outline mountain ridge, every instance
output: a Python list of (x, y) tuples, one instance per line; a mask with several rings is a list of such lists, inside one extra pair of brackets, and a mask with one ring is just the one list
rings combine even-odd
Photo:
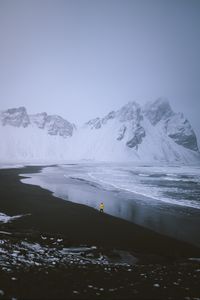
[[(49, 115), (45, 112), (29, 115), (24, 107), (14, 108), (0, 112), (0, 134), (4, 140), (4, 144), (0, 149), (0, 161), (9, 160), (14, 157), (17, 161), (30, 160), (58, 159), (62, 160), (81, 159), (86, 159), (112, 161), (140, 161), (181, 162), (185, 163), (191, 162), (200, 161), (200, 157), (196, 135), (189, 122), (182, 113), (175, 113), (172, 109), (168, 100), (164, 98), (158, 98), (157, 100), (146, 104), (142, 107), (137, 103), (133, 101), (129, 102), (118, 110), (109, 112), (106, 116), (92, 119), (85, 123), (77, 129), (76, 125), (57, 115)], [(12, 141), (14, 146), (13, 150), (9, 149)], [(36, 148), (39, 144), (40, 150)]]

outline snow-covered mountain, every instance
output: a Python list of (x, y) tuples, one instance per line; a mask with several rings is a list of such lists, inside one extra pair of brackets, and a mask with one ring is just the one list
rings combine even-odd
[(53, 135), (59, 135), (64, 137), (68, 137), (73, 135), (73, 131), (74, 127), (73, 124), (71, 124), (66, 120), (59, 116), (55, 115), (49, 115), (45, 112), (33, 115), (28, 115), (26, 109), (23, 107), (18, 107), (20, 108), (15, 108), (9, 109), (1, 113), (0, 118), (3, 126), (7, 125), (11, 125), (17, 127), (27, 127), (30, 125), (35, 126), (41, 129), (45, 129), (48, 134)]
[(29, 115), (24, 107), (9, 109), (0, 113), (0, 136), (1, 140), (0, 153), (0, 161), (3, 162), (60, 162), (66, 160), (76, 160), (85, 159), (103, 161), (126, 161), (149, 162), (155, 161), (162, 162), (170, 162), (191, 163), (200, 162), (200, 154), (198, 149), (196, 136), (189, 122), (182, 114), (173, 112), (168, 101), (162, 98), (160, 98), (155, 101), (147, 104), (143, 107), (134, 102), (130, 102), (117, 111), (112, 111), (102, 119), (98, 117), (89, 121), (79, 128), (61, 117), (56, 115), (48, 115), (45, 112), (33, 115)]

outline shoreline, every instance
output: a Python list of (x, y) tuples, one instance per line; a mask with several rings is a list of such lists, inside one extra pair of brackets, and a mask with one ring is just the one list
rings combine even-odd
[(72, 245), (78, 245), (83, 244), (114, 248), (131, 251), (144, 254), (152, 254), (170, 257), (179, 257), (200, 256), (200, 248), (194, 246), (189, 244), (154, 232), (148, 229), (124, 220), (105, 214), (101, 214), (96, 210), (90, 207), (64, 200), (53, 196), (51, 192), (34, 185), (28, 185), (20, 182), (19, 173), (25, 174), (38, 172), (44, 166), (28, 166), (20, 169), (6, 169), (0, 170), (0, 175), (1, 185), (0, 189), (1, 201), (1, 212), (11, 215), (30, 214), (30, 215), (18, 219), (9, 224), (10, 229), (20, 231), (37, 231), (64, 235), (71, 241)]

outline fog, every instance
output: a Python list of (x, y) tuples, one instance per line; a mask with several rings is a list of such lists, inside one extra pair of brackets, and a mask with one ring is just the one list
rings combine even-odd
[(200, 123), (199, 119), (200, 105), (200, 0), (194, 0), (104, 0), (12, 0), (0, 0), (0, 110), (24, 105), (30, 113), (45, 111), (51, 114), (59, 114), (71, 121), (79, 124), (91, 118), (104, 115), (113, 109), (117, 109), (129, 101), (135, 101), (142, 104), (162, 96), (169, 98), (173, 110), (183, 112), (188, 118), (195, 130), (200, 142)]

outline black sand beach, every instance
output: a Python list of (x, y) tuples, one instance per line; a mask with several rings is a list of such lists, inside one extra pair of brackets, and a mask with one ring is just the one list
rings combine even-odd
[[(37, 186), (22, 184), (20, 180), (19, 174), (32, 173), (39, 171), (41, 167), (33, 167), (29, 166), (22, 169), (10, 169), (0, 170), (0, 212), (10, 215), (28, 214), (10, 223), (0, 224), (0, 239), (5, 240), (8, 246), (26, 240), (36, 243), (41, 243), (41, 235), (53, 238), (62, 238), (63, 243), (62, 247), (87, 246), (96, 246), (97, 252), (113, 257), (114, 250), (122, 250), (138, 259), (133, 268), (130, 263), (125, 266), (110, 266), (110, 273), (100, 264), (83, 267), (79, 266), (61, 265), (37, 267), (37, 264), (31, 267), (11, 268), (10, 273), (2, 269), (0, 274), (1, 282), (2, 297), (11, 299), (12, 295), (18, 299), (69, 299), (73, 298), (88, 299), (100, 298), (105, 299), (178, 299), (191, 297), (187, 299), (197, 299), (200, 295), (198, 289), (200, 277), (200, 266), (198, 261), (187, 260), (192, 257), (200, 257), (200, 249), (186, 243), (158, 234), (129, 222), (99, 212), (91, 208), (54, 197), (52, 193)], [(95, 290), (93, 286), (98, 286), (100, 290)], [(12, 277), (17, 279), (12, 281)]]

